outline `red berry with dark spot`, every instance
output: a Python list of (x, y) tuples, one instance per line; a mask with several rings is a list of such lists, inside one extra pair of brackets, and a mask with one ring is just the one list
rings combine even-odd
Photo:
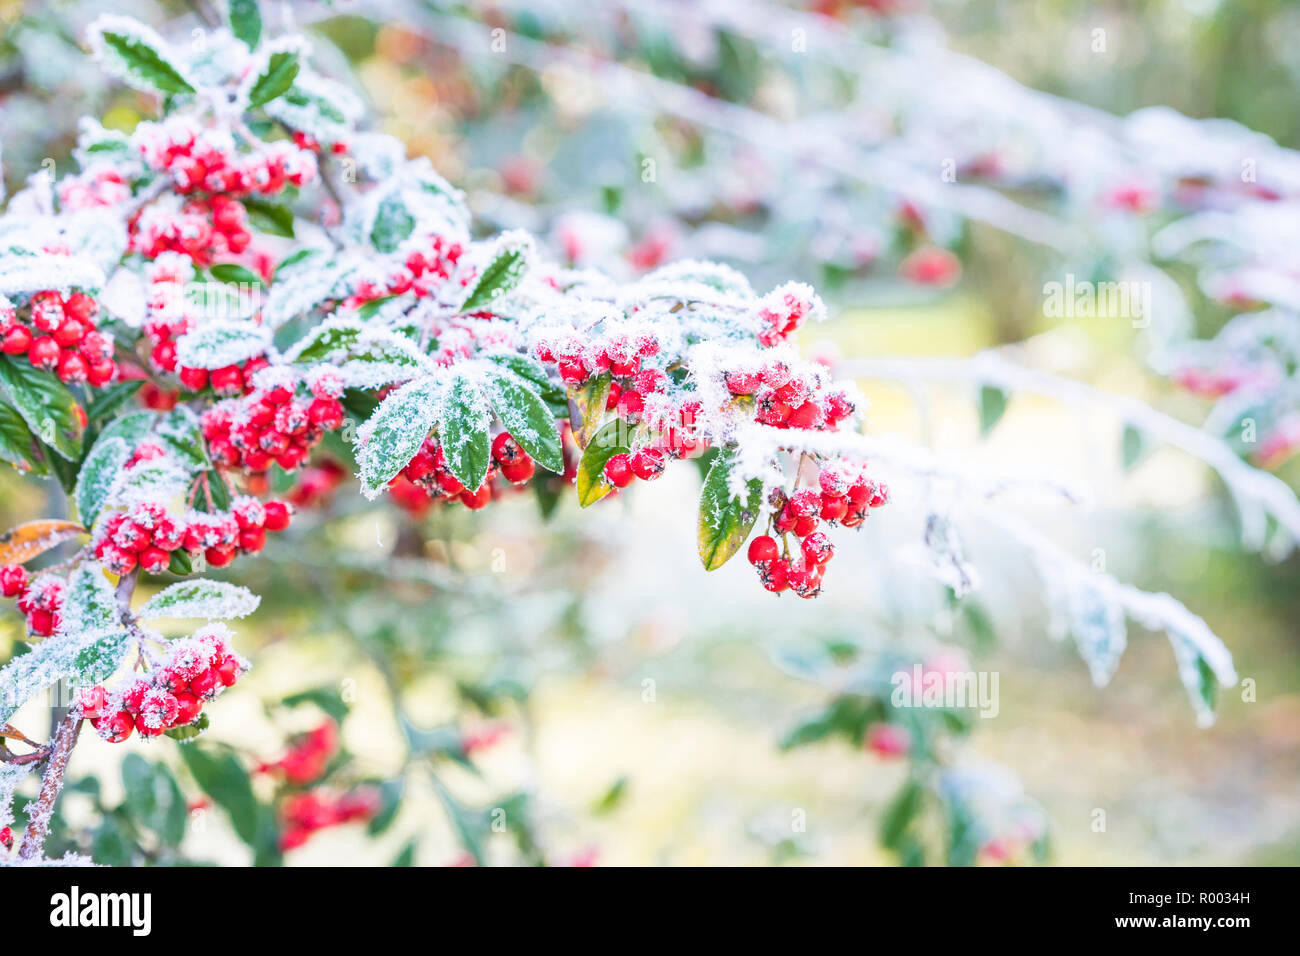
[(760, 567), (769, 566), (778, 559), (780, 551), (776, 540), (770, 536), (763, 535), (755, 538), (750, 543), (747, 554), (749, 560), (752, 565)]
[(33, 340), (28, 350), (28, 359), (32, 365), (47, 371), (52, 370), (58, 365), (60, 357), (60, 348), (57, 342), (51, 336), (43, 336)]
[(157, 547), (150, 546), (139, 553), (138, 560), (140, 568), (150, 574), (157, 574), (166, 569), (170, 561), (170, 557), (167, 551)]
[(634, 476), (630, 466), (630, 459), (629, 455), (621, 453), (612, 457), (606, 462), (603, 472), (605, 479), (611, 484), (618, 488), (626, 487), (632, 481)]
[(647, 447), (641, 449), (632, 455), (630, 461), (630, 467), (634, 475), (641, 480), (649, 481), (654, 480), (661, 476), (666, 468), (667, 460), (665, 454), (659, 449)]
[(125, 709), (109, 717), (101, 717), (92, 721), (92, 725), (107, 742), (118, 743), (125, 741), (130, 735), (135, 725), (132, 715)]

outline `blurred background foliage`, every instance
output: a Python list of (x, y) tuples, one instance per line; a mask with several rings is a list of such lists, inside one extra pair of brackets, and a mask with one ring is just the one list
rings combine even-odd
[[(683, 469), (582, 516), (568, 494), (545, 521), (531, 492), (481, 513), (432, 513), (418, 522), (396, 508), (364, 506), (347, 482), (241, 573), (265, 601), (239, 628), (239, 646), (257, 667), (213, 709), (213, 729), (185, 749), (166, 741), (78, 747), (50, 852), (78, 846), (111, 863), (463, 864), (477, 862), (571, 864), (1059, 862), (1081, 864), (1300, 863), (1300, 602), (1300, 561), (1272, 564), (1234, 548), (1234, 518), (1212, 478), (1179, 454), (1158, 449), (1126, 472), (1112, 428), (1045, 401), (1014, 395), (996, 429), (983, 438), (973, 396), (958, 387), (933, 394), (926, 424), (906, 390), (867, 382), (872, 430), (924, 436), (949, 455), (1075, 474), (1094, 488), (1101, 504), (1091, 515), (1034, 514), (1041, 527), (1142, 587), (1178, 594), (1226, 640), (1257, 699), (1226, 694), (1216, 727), (1197, 731), (1163, 641), (1137, 636), (1111, 686), (1098, 691), (1072, 649), (1049, 639), (1033, 572), (992, 533), (967, 541), (986, 589), (960, 606), (925, 572), (908, 516), (884, 514), (843, 549), (837, 580), (817, 603), (763, 595), (736, 564), (707, 577), (695, 564), (692, 507), (699, 478)], [(628, 221), (636, 238), (678, 215), (667, 188), (643, 187), (640, 159), (663, 152), (743, 183), (742, 156), (706, 156), (707, 143), (685, 124), (638, 125), (613, 110), (584, 110), (582, 85), (563, 73), (487, 66), (405, 28), (301, 3), (329, 43), (317, 53), (347, 60), (387, 130), (467, 190), (483, 217), (535, 215), (539, 227), (576, 208)], [(1025, 83), (1117, 113), (1164, 103), (1193, 116), (1227, 116), (1300, 148), (1297, 100), (1300, 7), (1280, 0), (1120, 2), (937, 0), (928, 7), (955, 46)], [(1032, 336), (1033, 357), (1057, 371), (1149, 400), (1174, 413), (1194, 402), (1144, 374), (1122, 319), (1046, 320), (1040, 305), (1042, 253), (984, 227), (965, 233), (965, 278), (955, 293), (918, 298), (854, 279), (819, 251), (778, 264), (780, 276), (817, 282), (835, 303), (831, 323), (803, 331), (803, 346), (835, 355), (961, 355)], [(134, 94), (99, 86), (92, 64), (75, 53), (76, 33), (100, 5), (0, 0), (0, 132), (10, 188), (46, 157), (65, 163), (79, 112), (101, 112), (107, 125), (130, 129), (144, 107)], [(889, 713), (878, 675), (955, 649), (1001, 678), (999, 715)], [(642, 43), (628, 54), (642, 68), (746, 102), (764, 95), (762, 57), (745, 39), (722, 37), (716, 60), (684, 58), (669, 45)], [(307, 794), (360, 800), (367, 812), (286, 847)], [(318, 776), (300, 784), (268, 766), (334, 724), (340, 735)], [(29, 483), (0, 475), (0, 521), (9, 526), (55, 506)], [(914, 746), (909, 760), (888, 759), (864, 744), (868, 726), (886, 720), (906, 725)], [(762, 210), (742, 215), (701, 202), (696, 216), (761, 230)], [(115, 4), (157, 23), (187, 13), (186, 5)], [(0, 658), (9, 657), (21, 622), (4, 617)], [(47, 718), (30, 707), (14, 721), (30, 734)], [(512, 29), (541, 36), (548, 25), (523, 19)], [(888, 26), (863, 16), (862, 30), (887, 37)], [(1096, 28), (1106, 30), (1106, 53), (1089, 50)], [(56, 121), (32, 122), (57, 103)]]

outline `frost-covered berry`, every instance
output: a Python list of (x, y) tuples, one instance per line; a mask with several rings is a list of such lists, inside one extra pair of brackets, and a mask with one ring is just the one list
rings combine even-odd
[(894, 758), (906, 755), (911, 750), (911, 736), (907, 729), (896, 724), (877, 722), (868, 726), (866, 734), (866, 746), (881, 757)]
[(6, 565), (0, 569), (0, 592), (3, 596), (12, 598), (21, 594), (27, 586), (28, 578), (26, 570), (21, 565)]
[(777, 560), (780, 554), (778, 545), (775, 539), (770, 536), (763, 535), (754, 538), (749, 545), (747, 556), (750, 563), (757, 567), (767, 567)]
[(292, 514), (291, 506), (282, 501), (269, 501), (264, 506), (264, 527), (266, 531), (277, 532), (281, 531), (289, 526)]
[(110, 716), (100, 717), (92, 720), (92, 725), (102, 738), (111, 743), (119, 743), (125, 741), (131, 734), (135, 727), (134, 717), (126, 710), (122, 710)]
[(616, 488), (624, 488), (632, 481), (634, 476), (630, 466), (630, 455), (621, 453), (611, 457), (605, 464), (603, 472), (605, 479)]
[(663, 473), (666, 467), (667, 459), (664, 453), (659, 449), (651, 447), (645, 447), (632, 454), (629, 465), (634, 475), (641, 480), (650, 481), (659, 478)]

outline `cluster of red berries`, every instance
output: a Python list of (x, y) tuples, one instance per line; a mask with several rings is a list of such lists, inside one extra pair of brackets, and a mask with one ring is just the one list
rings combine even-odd
[(641, 371), (642, 360), (658, 354), (660, 346), (657, 338), (650, 332), (631, 334), (620, 332), (611, 333), (604, 340), (594, 343), (573, 332), (552, 339), (540, 341), (534, 346), (534, 355), (543, 363), (556, 365), (561, 378), (567, 385), (580, 385), (593, 375), (608, 371), (620, 385), (620, 392), (627, 388), (627, 381)]
[[(424, 241), (428, 244), (424, 250), (416, 249), (410, 252), (402, 265), (396, 269), (381, 283), (363, 281), (344, 303), (347, 307), (355, 308), (367, 302), (384, 297), (413, 292), (418, 299), (434, 294), (450, 279), (465, 252), (461, 243), (441, 235), (431, 234)], [(459, 283), (463, 288), (474, 279), (475, 274), (470, 272), (460, 276)]]
[(14, 840), (12, 831), (9, 826), (0, 827), (0, 846), (3, 846), (5, 850), (12, 850)]
[(264, 547), (267, 532), (278, 532), (288, 527), (292, 517), (291, 505), (281, 501), (262, 502), (255, 498), (243, 496), (234, 502), (230, 513), (211, 513), (193, 512), (186, 518), (170, 517), (163, 506), (150, 502), (139, 503), (127, 511), (111, 515), (96, 532), (94, 554), (110, 572), (121, 575), (139, 568), (150, 574), (160, 573), (167, 568), (173, 552), (182, 550), (195, 557), (202, 555), (209, 566), (222, 567), (231, 563), (239, 553), (256, 553)]
[(339, 748), (338, 724), (331, 718), (318, 727), (302, 735), (294, 741), (284, 756), (277, 761), (261, 763), (256, 769), (258, 773), (281, 774), (287, 782), (295, 786), (304, 786), (321, 778)]
[(755, 421), (772, 427), (820, 430), (834, 430), (855, 411), (856, 405), (843, 389), (827, 387), (820, 371), (795, 372), (783, 361), (774, 361), (754, 370), (736, 370), (725, 375), (727, 389), (735, 396), (753, 396)]
[(316, 506), (326, 501), (340, 484), (348, 477), (349, 471), (344, 465), (332, 458), (327, 458), (317, 464), (305, 467), (298, 473), (296, 482), (287, 494), (289, 501), (297, 508), (304, 509)]
[[(201, 418), (201, 428), (213, 462), (227, 468), (241, 467), (251, 473), (266, 472), (273, 463), (290, 472), (306, 461), (312, 448), (320, 442), (325, 432), (339, 429), (345, 414), (339, 396), (342, 392), (342, 381), (335, 376), (321, 375), (312, 380), (310, 398), (297, 396), (294, 384), (284, 382), (255, 390), (242, 399), (221, 403), (204, 412)], [(210, 381), (216, 385), (214, 372)]]
[(900, 264), (899, 273), (909, 281), (922, 285), (945, 287), (955, 284), (961, 278), (962, 268), (960, 259), (951, 251), (940, 246), (926, 245), (918, 248), (907, 256)]
[(0, 592), (5, 597), (16, 598), (19, 611), (24, 614), (29, 632), (37, 636), (49, 636), (57, 629), (61, 620), (61, 609), (67, 585), (62, 579), (47, 574), (30, 581), (27, 571), (20, 565), (0, 566)]
[(822, 521), (851, 528), (862, 525), (870, 509), (883, 506), (888, 500), (888, 487), (863, 477), (861, 469), (827, 464), (819, 476), (820, 488), (801, 488), (788, 495), (782, 489), (775, 489), (769, 500), (774, 509), (771, 530), (783, 537), (789, 533), (800, 541), (794, 556), (771, 535), (760, 535), (752, 540), (748, 549), (748, 560), (757, 568), (763, 587), (776, 594), (790, 589), (803, 598), (811, 598), (820, 593), (824, 570), (834, 554), (834, 546), (828, 535), (817, 529)]
[(109, 164), (101, 163), (89, 167), (79, 175), (65, 177), (59, 184), (59, 204), (62, 211), (75, 211), (84, 209), (117, 205), (131, 198), (131, 188), (125, 177)]
[(239, 153), (229, 132), (216, 128), (201, 128), (191, 117), (174, 117), (161, 123), (144, 122), (138, 125), (133, 135), (133, 141), (149, 168), (169, 174), (177, 192), (188, 193), (199, 191), (213, 194), (246, 195), (256, 192), (265, 195), (280, 193), (287, 185), (302, 186), (313, 181), (318, 171), (314, 153), (287, 141), (274, 142), (249, 153)]
[(238, 256), (247, 250), (252, 240), (244, 207), (240, 202), (225, 196), (215, 195), (205, 200), (191, 200), (179, 208), (160, 202), (149, 205), (131, 220), (131, 250), (151, 260), (168, 252), (180, 253), (201, 267), (228, 256)]
[(168, 660), (151, 671), (147, 677), (136, 679), (112, 691), (100, 685), (80, 690), (76, 698), (83, 717), (87, 718), (102, 738), (112, 743), (124, 742), (135, 730), (145, 737), (157, 736), (169, 729), (193, 723), (201, 714), (204, 702), (215, 698), (249, 669), (249, 664), (229, 647), (229, 630), (220, 625), (213, 625), (190, 638), (170, 642)]
[(97, 331), (95, 321), (99, 308), (94, 299), (82, 292), (75, 292), (65, 297), (56, 290), (44, 290), (31, 296), (29, 323), (21, 320), (16, 309), (6, 300), (0, 297), (0, 351), (11, 356), (25, 355), (33, 367), (55, 372), (60, 380), (68, 384), (88, 382), (97, 387), (109, 384), (117, 374), (112, 341)]
[(456, 500), (471, 510), (482, 509), (492, 498), (492, 483), (497, 474), (512, 484), (521, 484), (530, 480), (535, 473), (535, 462), (509, 433), (503, 431), (492, 440), (490, 470), (477, 490), (467, 489), (448, 469), (445, 451), (434, 436), (427, 438), (417, 453), (392, 482), (392, 492), (399, 505), (420, 514), (434, 500), (451, 501)]
[(368, 821), (379, 811), (382, 800), (376, 787), (362, 786), (336, 797), (316, 791), (293, 794), (284, 801), (281, 812), (284, 827), (280, 840), (280, 848), (287, 851), (303, 845), (319, 830), (356, 821)]
[(809, 284), (792, 282), (777, 288), (763, 298), (759, 305), (758, 316), (763, 325), (758, 335), (761, 344), (769, 347), (777, 345), (799, 328), (811, 316), (820, 317), (824, 312), (824, 306)]

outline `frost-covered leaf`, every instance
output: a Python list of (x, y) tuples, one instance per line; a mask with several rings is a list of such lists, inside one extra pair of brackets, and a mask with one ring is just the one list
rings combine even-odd
[(268, 234), (288, 238), (295, 238), (293, 213), (287, 206), (277, 203), (246, 197), (242, 201), (251, 222), (256, 228)]
[(251, 49), (256, 49), (260, 41), (262, 30), (262, 20), (257, 0), (228, 0), (228, 20), (233, 35)]
[(98, 289), (105, 283), (104, 270), (86, 256), (70, 255), (38, 254), (19, 249), (0, 252), (0, 295), (14, 295), (39, 291), (52, 288), (69, 288)]
[(1143, 433), (1138, 429), (1130, 425), (1126, 425), (1123, 430), (1122, 439), (1122, 464), (1124, 471), (1129, 471), (1139, 463), (1149, 450), (1147, 441)]
[(195, 471), (202, 471), (211, 467), (202, 435), (198, 417), (193, 410), (184, 406), (178, 407), (158, 417), (152, 433), (163, 442), (165, 448), (172, 452), (180, 462)]
[(307, 133), (323, 144), (331, 145), (348, 138), (363, 109), (362, 104), (350, 90), (340, 84), (317, 75), (306, 69), (301, 69), (292, 87), (283, 95), (266, 104), (265, 111), (291, 129)]
[(173, 583), (151, 598), (137, 614), (141, 619), (162, 618), (201, 618), (211, 620), (226, 620), (244, 617), (256, 610), (261, 599), (246, 588), (224, 582), (202, 579)]
[(543, 366), (535, 360), (518, 352), (494, 352), (484, 355), (490, 360), (508, 368), (517, 375), (526, 380), (548, 405), (562, 417), (568, 415), (568, 398), (565, 389), (559, 384), (550, 378)]
[(548, 406), (527, 381), (512, 372), (503, 369), (487, 368), (483, 376), (484, 389), (494, 411), (507, 430), (524, 450), (541, 466), (554, 473), (562, 473), (565, 467), (557, 422)]
[(71, 461), (79, 458), (82, 448), (83, 428), (79, 406), (67, 388), (53, 375), (36, 368), (27, 362), (7, 355), (0, 357), (0, 380), (17, 410), (33, 433), (63, 457)]
[(459, 372), (448, 385), (438, 411), (438, 428), (440, 441), (446, 457), (448, 470), (470, 491), (475, 491), (482, 485), (490, 465), (489, 406), (477, 382), (464, 372)]
[(533, 248), (532, 239), (525, 234), (517, 231), (504, 234), (499, 240), (490, 261), (483, 270), (461, 307), (461, 312), (472, 312), (488, 309), (517, 286), (530, 267)]
[(1099, 687), (1107, 684), (1113, 675), (1127, 644), (1127, 630), (1126, 613), (1114, 594), (1094, 575), (1078, 575), (1076, 580), (1069, 583), (1067, 592), (1069, 628), (1080, 654), (1088, 666), (1094, 684)]
[(569, 398), (576, 410), (576, 419), (573, 423), (573, 435), (578, 445), (585, 448), (596, 433), (604, 416), (612, 381), (612, 373), (607, 372), (591, 377), (583, 386), (571, 386), (568, 391)]
[(369, 234), (371, 243), (379, 252), (390, 253), (395, 251), (402, 242), (410, 236), (415, 225), (415, 219), (408, 210), (399, 192), (392, 192), (379, 205)]
[(291, 362), (305, 364), (316, 364), (333, 356), (346, 353), (357, 341), (364, 327), (363, 323), (355, 319), (341, 316), (334, 316), (314, 327), (284, 355)]
[(630, 453), (629, 441), (630, 437), (626, 423), (619, 419), (614, 419), (598, 430), (586, 446), (577, 470), (576, 483), (580, 507), (586, 507), (605, 497), (614, 487), (604, 478), (604, 468), (609, 459), (618, 454)]
[(270, 51), (256, 78), (251, 84), (248, 94), (248, 102), (252, 107), (262, 106), (281, 96), (289, 91), (299, 71), (299, 53), (297, 49), (277, 49)]
[(74, 494), (78, 516), (87, 527), (92, 526), (101, 509), (108, 500), (121, 476), (125, 465), (133, 450), (121, 437), (109, 435), (100, 437), (84, 460), (80, 469)]
[(276, 328), (288, 321), (309, 312), (329, 298), (336, 284), (349, 270), (341, 268), (339, 263), (322, 252), (316, 252), (295, 262), (292, 269), (286, 272), (283, 268), (277, 272), (274, 283), (264, 299), (262, 315), (264, 323), (271, 328)]
[(195, 88), (186, 77), (169, 47), (157, 33), (143, 24), (125, 17), (104, 14), (92, 24), (88, 32), (91, 46), (107, 70), (138, 89), (174, 94), (195, 92)]
[(762, 501), (762, 482), (758, 479), (751, 479), (745, 483), (745, 495), (734, 498), (730, 483), (733, 460), (726, 452), (717, 455), (704, 481), (700, 497), (697, 533), (698, 551), (705, 570), (712, 571), (724, 565), (744, 544), (760, 512)]
[(166, 500), (184, 493), (190, 483), (191, 471), (170, 455), (138, 463), (123, 473), (112, 489), (110, 496), (110, 503), (128, 506), (148, 501)]
[(266, 352), (270, 344), (270, 331), (263, 326), (247, 321), (209, 321), (180, 337), (176, 344), (177, 362), (182, 367), (212, 370), (241, 363)]
[(86, 531), (81, 525), (66, 520), (46, 519), (21, 524), (0, 535), (0, 565), (21, 564)]
[(74, 687), (89, 686), (104, 681), (116, 671), (125, 658), (132, 644), (131, 634), (124, 630), (78, 634), (54, 635), (36, 644), (31, 651), (14, 659), (0, 671), (0, 722), (8, 721), (16, 710), (46, 688), (61, 680), (66, 680)]
[(405, 467), (418, 451), (433, 425), (438, 413), (437, 403), (438, 383), (433, 378), (423, 378), (409, 383), (386, 397), (373, 414), (357, 432), (361, 443), (358, 456), (363, 494), (373, 499), (393, 477)]
[(85, 562), (78, 566), (70, 575), (60, 616), (58, 634), (75, 635), (95, 631), (114, 630), (122, 626), (114, 590), (100, 565), (94, 562)]

